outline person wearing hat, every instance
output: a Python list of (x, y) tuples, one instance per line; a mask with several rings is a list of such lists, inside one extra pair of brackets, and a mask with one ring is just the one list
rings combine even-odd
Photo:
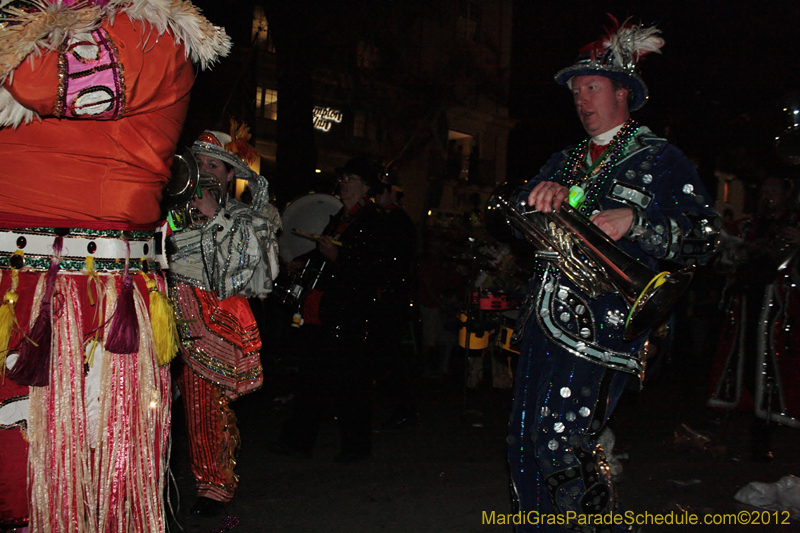
[[(521, 311), (520, 325), (524, 327), (508, 441), (513, 493), (523, 520), (516, 531), (630, 531), (631, 525), (591, 525), (586, 517), (620, 511), (598, 440), (629, 378), (643, 379), (645, 365), (641, 355), (647, 332), (630, 341), (624, 340), (628, 304), (616, 293), (589, 295), (551, 263), (537, 259), (528, 299)], [(686, 265), (702, 262), (711, 255), (721, 222), (692, 164), (682, 152), (631, 118), (630, 113), (644, 106), (649, 92), (636, 68), (640, 58), (649, 52), (657, 52), (664, 43), (657, 28), (632, 25), (627, 22), (585, 48), (577, 63), (555, 74), (556, 81), (570, 90), (578, 117), (588, 135), (583, 141), (554, 154), (537, 175), (523, 186), (517, 199), (539, 212), (559, 211), (566, 202), (610, 237), (621, 250), (653, 270), (661, 260)], [(527, 520), (546, 514), (563, 516), (575, 512), (574, 521), (560, 525)]]
[[(234, 414), (229, 405), (234, 399), (260, 388), (263, 378), (260, 358), (261, 338), (247, 297), (263, 298), (271, 291), (273, 278), (277, 273), (277, 253), (276, 228), (261, 216), (261, 210), (268, 199), (267, 181), (248, 167), (247, 162), (258, 155), (247, 143), (247, 130), (232, 123), (231, 134), (215, 131), (204, 131), (192, 146), (192, 151), (199, 165), (201, 194), (191, 201), (197, 218), (192, 225), (169, 236), (171, 293), (176, 305), (181, 361), (178, 380), (186, 416), (191, 467), (196, 483), (197, 499), (191, 510), (192, 515), (207, 517), (220, 515), (234, 496), (238, 481), (234, 469), (241, 442)], [(229, 193), (234, 178), (247, 179), (254, 194), (252, 203), (246, 206)]]
[(304, 264), (309, 257), (322, 274), (314, 288), (308, 292), (303, 301), (303, 323), (299, 333), (304, 344), (300, 365), (302, 382), (296, 394), (294, 409), (284, 424), (276, 452), (310, 456), (329, 405), (333, 405), (341, 436), (339, 453), (334, 461), (346, 463), (363, 460), (371, 456), (372, 381), (372, 338), (376, 333), (374, 322), (382, 281), (386, 272), (388, 238), (385, 213), (371, 198), (380, 183), (383, 165), (366, 157), (355, 157), (337, 170), (339, 175), (339, 196), (344, 206), (331, 220), (319, 240), (317, 248), (299, 261)]

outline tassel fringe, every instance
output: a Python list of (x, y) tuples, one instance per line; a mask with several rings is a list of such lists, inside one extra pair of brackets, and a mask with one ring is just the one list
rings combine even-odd
[(120, 354), (129, 354), (137, 352), (139, 348), (139, 326), (136, 314), (133, 293), (133, 280), (129, 273), (127, 261), (126, 263), (124, 277), (114, 313), (109, 328), (105, 346), (108, 351)]
[(149, 305), (150, 319), (153, 335), (156, 359), (159, 366), (164, 366), (170, 363), (178, 351), (178, 336), (173, 307), (169, 299), (158, 287), (156, 280), (149, 277), (142, 270), (141, 275), (145, 278), (147, 288), (149, 292)]
[(94, 257), (88, 255), (85, 260), (86, 264), (86, 273), (89, 278), (87, 282), (87, 297), (89, 304), (95, 310), (92, 324), (91, 337), (88, 341), (84, 363), (93, 368), (95, 354), (98, 348), (102, 346), (101, 339), (101, 334), (104, 321), (104, 312), (103, 299), (104, 285), (94, 267)]
[[(7, 356), (9, 351), (8, 346), (11, 338), (13, 327), (17, 325), (17, 321), (15, 309), (18, 298), (17, 290), (19, 281), (18, 273), (18, 269), (12, 267), (11, 272), (12, 279), (10, 288), (6, 292), (3, 299), (2, 307), (0, 307), (0, 382), (4, 382)], [(21, 254), (23, 252), (19, 251), (17, 253)]]
[(52, 315), (53, 294), (63, 246), (63, 237), (57, 236), (54, 242), (54, 252), (45, 280), (45, 288), (39, 313), (30, 332), (23, 341), (18, 358), (12, 369), (8, 370), (8, 377), (20, 385), (35, 386), (49, 386), (49, 380), (51, 356)]

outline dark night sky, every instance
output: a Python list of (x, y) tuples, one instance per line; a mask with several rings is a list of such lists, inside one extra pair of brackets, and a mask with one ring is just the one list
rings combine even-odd
[(511, 113), (522, 122), (512, 140), (512, 172), (537, 170), (549, 153), (579, 139), (583, 133), (572, 108), (569, 93), (552, 81), (553, 74), (574, 61), (581, 46), (599, 37), (610, 23), (605, 13), (611, 13), (621, 21), (630, 15), (634, 22), (658, 26), (666, 42), (661, 55), (650, 54), (641, 64), (641, 72), (650, 90), (650, 102), (634, 116), (691, 154), (712, 161), (718, 167), (742, 167), (736, 160), (765, 157), (785, 120), (781, 105), (792, 91), (798, 91), (799, 68), (796, 43), (800, 24), (800, 1), (780, 0), (735, 2), (716, 0), (691, 1), (683, 0), (552, 2), (518, 0), (515, 4), (515, 54), (512, 78)]
[[(659, 27), (666, 42), (661, 55), (651, 54), (642, 61), (640, 71), (650, 90), (650, 101), (634, 117), (699, 160), (704, 180), (717, 169), (753, 176), (774, 157), (773, 139), (788, 122), (781, 108), (790, 93), (800, 94), (800, 63), (796, 46), (800, 32), (800, 0), (639, 0), (514, 0), (514, 34), (510, 102), (511, 116), (520, 122), (511, 137), (509, 151), (509, 181), (529, 178), (544, 162), (550, 153), (578, 140), (584, 135), (573, 109), (569, 93), (551, 79), (558, 70), (573, 63), (581, 46), (600, 37), (610, 22), (605, 13), (611, 13), (621, 21), (630, 16), (632, 21)], [(253, 0), (196, 0), (214, 21), (222, 24), (239, 40), (248, 38), (250, 28), (249, 11)], [(315, 0), (298, 3), (297, 14), (302, 16), (299, 6), (315, 5)]]

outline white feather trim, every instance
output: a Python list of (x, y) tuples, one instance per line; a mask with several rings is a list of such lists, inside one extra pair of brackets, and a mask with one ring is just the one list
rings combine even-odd
[(0, 87), (0, 127), (4, 127), (8, 126), (15, 127), (23, 123), (30, 123), (34, 118), (39, 119), (39, 115), (32, 110), (25, 107), (14, 99), (10, 92), (4, 88)]
[(636, 65), (640, 58), (649, 53), (654, 52), (659, 53), (664, 44), (664, 39), (659, 36), (660, 30), (653, 26), (645, 28), (641, 26), (630, 25), (626, 23), (607, 39), (603, 44), (606, 49), (610, 48), (613, 53), (613, 62), (615, 66), (630, 69)]
[[(90, 32), (106, 18), (113, 24), (115, 14), (125, 12), (131, 20), (148, 22), (159, 36), (168, 31), (174, 35), (176, 43), (184, 45), (186, 57), (199, 64), (204, 69), (209, 68), (221, 57), (228, 55), (232, 43), (223, 28), (212, 25), (191, 2), (184, 0), (112, 0), (101, 9), (83, 4), (71, 7), (39, 0), (35, 3), (38, 11), (27, 13), (11, 8), (3, 8), (4, 12), (20, 22), (0, 29), (0, 85), (13, 74), (13, 70), (19, 67), (26, 58), (36, 57), (47, 51), (56, 50), (66, 41), (78, 34)], [(23, 122), (28, 123), (38, 116), (35, 112), (22, 106), (5, 89), (0, 89), (0, 127), (17, 126)]]
[(200, 64), (201, 68), (205, 69), (211, 66), (220, 57), (224, 57), (230, 52), (231, 42), (224, 29), (213, 25), (201, 14), (198, 8), (188, 1), (176, 0), (140, 0), (132, 2), (114, 2), (119, 5), (126, 4), (119, 9), (124, 12), (133, 20), (143, 20), (149, 22), (157, 31), (159, 36), (169, 29), (175, 37), (176, 42), (185, 46), (187, 59), (190, 56), (192, 61)]

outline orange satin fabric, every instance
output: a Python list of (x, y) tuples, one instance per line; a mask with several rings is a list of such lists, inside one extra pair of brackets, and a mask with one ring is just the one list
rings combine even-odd
[(159, 221), (161, 192), (169, 176), (168, 164), (175, 149), (186, 113), (194, 77), (191, 63), (185, 59), (184, 46), (176, 46), (168, 34), (158, 37), (146, 23), (132, 24), (125, 14), (119, 14), (113, 25), (102, 24), (117, 47), (123, 68), (126, 100), (124, 116), (118, 120), (60, 119), (51, 116), (55, 107), (58, 78), (58, 54), (49, 52), (33, 60), (33, 70), (29, 61), (23, 62), (5, 86), (20, 103), (37, 111), (43, 118), (15, 128), (5, 127), (0, 132), (0, 213), (49, 219), (79, 220), (148, 225)]

